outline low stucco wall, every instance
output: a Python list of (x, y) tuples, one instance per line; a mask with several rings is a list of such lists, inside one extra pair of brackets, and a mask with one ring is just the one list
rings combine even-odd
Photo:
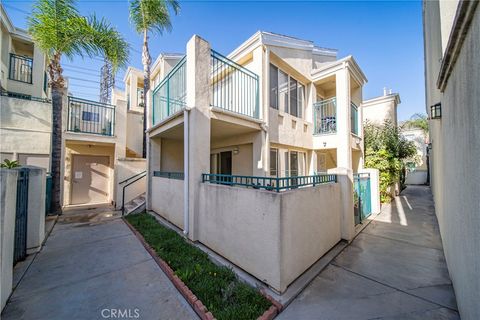
[[(120, 185), (119, 183), (130, 177), (131, 177), (146, 170), (146, 159), (140, 159), (134, 158), (132, 159), (126, 158), (124, 159), (118, 159), (115, 165), (115, 181), (116, 185), (115, 196), (115, 204), (117, 209), (121, 209), (122, 203), (123, 187), (125, 183)], [(125, 203), (127, 203), (133, 199), (141, 194), (146, 192), (146, 185), (147, 181), (145, 177), (135, 182), (128, 186), (125, 190)], [(133, 181), (134, 179), (130, 180)]]
[(0, 169), (0, 313), (4, 306), (12, 290), (13, 270), (14, 234), (15, 230), (16, 194), (17, 186), (17, 178), (18, 172), (15, 170)]
[(413, 171), (407, 172), (405, 182), (405, 184), (410, 185), (424, 185), (427, 183), (427, 179), (428, 173), (427, 175), (427, 170), (415, 170)]
[(341, 205), (339, 184), (328, 184), (279, 193), (246, 188), (207, 184), (201, 184), (198, 211), (198, 237), (199, 241), (280, 292), (284, 292), (288, 285), (298, 277), (338, 242), (341, 238)]
[(151, 177), (152, 193), (150, 197), (151, 199), (151, 209), (178, 227), (183, 229), (184, 225), (183, 221), (184, 209), (184, 181), (182, 180), (171, 179), (160, 177), (154, 177)]

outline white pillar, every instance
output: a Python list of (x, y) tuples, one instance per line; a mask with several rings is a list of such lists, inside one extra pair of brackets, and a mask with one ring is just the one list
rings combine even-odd
[(328, 170), (328, 174), (337, 174), (337, 181), (340, 185), (341, 199), (341, 215), (340, 219), (341, 225), (341, 238), (348, 241), (351, 241), (355, 235), (354, 207), (353, 196), (353, 171), (349, 168), (336, 168)]
[(336, 89), (337, 111), (337, 136), (338, 140), (337, 155), (337, 167), (342, 168), (352, 168), (351, 133), (350, 104), (350, 77), (348, 69), (345, 67), (336, 73)]
[[(211, 49), (208, 42), (196, 35), (194, 35), (189, 41), (187, 45), (187, 55), (186, 70), (187, 78), (186, 82), (187, 88), (187, 107), (190, 108), (189, 123), (183, 124), (189, 126), (188, 151), (190, 160), (188, 166), (189, 178), (184, 180), (188, 185), (188, 202), (189, 228), (189, 232), (188, 237), (193, 241), (197, 240), (197, 233), (199, 202), (199, 190), (203, 173), (209, 173), (210, 167), (210, 110), (209, 106), (210, 102), (210, 71)], [(184, 141), (188, 140), (184, 136)]]
[(377, 169), (369, 168), (365, 168), (360, 172), (367, 173), (370, 175), (370, 182), (371, 204), (371, 210), (373, 214), (377, 214), (381, 212), (380, 191), (379, 170)]

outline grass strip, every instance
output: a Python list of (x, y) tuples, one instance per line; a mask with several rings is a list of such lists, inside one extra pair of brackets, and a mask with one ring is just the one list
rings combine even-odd
[(152, 216), (146, 213), (126, 216), (127, 221), (140, 232), (147, 242), (155, 251), (174, 271), (177, 275), (218, 320), (227, 320), (256, 319), (264, 313), (272, 304), (255, 289), (240, 281), (232, 270), (226, 267), (216, 265), (209, 259), (207, 254), (189, 243), (176, 232), (162, 225)]

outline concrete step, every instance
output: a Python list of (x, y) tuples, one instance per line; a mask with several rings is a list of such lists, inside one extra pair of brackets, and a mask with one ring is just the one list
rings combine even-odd
[(124, 210), (125, 208), (125, 215), (142, 212), (146, 207), (146, 200), (145, 193), (143, 193), (126, 204), (125, 205)]

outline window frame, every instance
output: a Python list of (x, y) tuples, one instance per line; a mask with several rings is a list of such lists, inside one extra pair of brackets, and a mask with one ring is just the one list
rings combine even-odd
[[(270, 159), (269, 172), (270, 176), (276, 177), (280, 176), (278, 175), (279, 171), (279, 149), (277, 148), (270, 148)], [(272, 170), (272, 152), (276, 153), (275, 154), (275, 168), (276, 169)], [(275, 171), (274, 175), (273, 173), (272, 175), (272, 171)]]
[[(270, 100), (269, 104), (271, 108), (287, 113), (297, 118), (303, 119), (306, 99), (305, 95), (307, 86), (296, 78), (283, 70), (276, 65), (270, 62), (269, 71), (269, 90)], [(280, 106), (281, 102), (280, 97), (280, 75), (281, 73), (285, 74), (287, 78), (287, 89), (286, 91), (287, 97), (286, 101), (287, 105), (282, 108)], [(296, 108), (294, 109), (292, 107), (292, 98), (291, 91), (295, 91)], [(272, 79), (274, 79), (276, 87), (272, 87)], [(273, 74), (276, 70), (276, 77), (273, 76)], [(273, 96), (275, 101), (272, 104)], [(295, 109), (295, 114), (291, 111)], [(295, 85), (291, 85), (294, 81)], [(299, 90), (302, 88), (304, 90)]]

